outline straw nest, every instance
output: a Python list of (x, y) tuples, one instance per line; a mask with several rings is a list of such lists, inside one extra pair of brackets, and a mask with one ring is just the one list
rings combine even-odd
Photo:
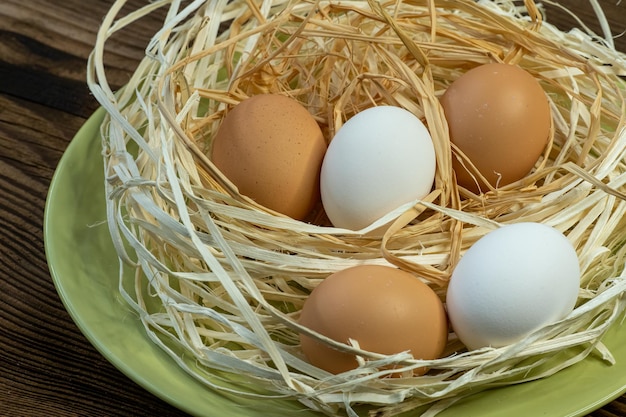
[[(544, 21), (539, 7), (532, 2), (448, 0), (363, 1), (218, 0), (188, 2), (158, 1), (121, 16), (123, 1), (116, 2), (103, 22), (89, 65), (89, 86), (108, 114), (102, 129), (106, 184), (108, 225), (121, 261), (120, 289), (125, 300), (137, 310), (149, 337), (194, 377), (214, 388), (243, 395), (293, 398), (310, 408), (329, 414), (354, 414), (361, 403), (370, 414), (389, 415), (416, 408), (433, 415), (471, 391), (545, 377), (592, 354), (610, 363), (614, 359), (600, 340), (624, 308), (625, 217), (626, 141), (624, 88), (618, 76), (626, 74), (626, 58), (602, 39), (583, 29), (563, 33)], [(308, 293), (330, 273), (361, 263), (394, 265), (424, 279), (442, 298), (455, 263), (473, 242), (499, 225), (531, 220), (550, 225), (565, 233), (578, 252), (582, 273), (578, 306), (571, 315), (512, 346), (466, 351), (451, 333), (445, 357), (430, 361), (414, 360), (409, 354), (379, 355), (327, 340), (338, 348), (355, 352), (363, 359), (360, 369), (333, 376), (306, 363), (299, 349), (297, 317)], [(430, 130), (438, 156), (434, 191), (423, 200), (408, 204), (360, 232), (325, 226), (323, 213), (312, 223), (296, 221), (263, 208), (244, 196), (214, 167), (206, 155), (222, 118), (238, 101), (262, 92), (286, 94), (301, 102), (319, 122), (328, 139), (352, 115), (374, 105), (389, 104), (406, 108), (422, 119)], [(477, 195), (455, 185), (450, 162), (458, 155), (451, 150), (446, 122), (438, 100), (448, 85), (467, 69), (489, 62), (515, 62), (539, 80), (550, 100), (554, 123), (548, 148), (530, 175), (518, 182)], [(113, 94), (107, 83), (103, 54), (106, 39), (162, 6), (168, 8), (166, 18), (146, 49), (146, 56), (125, 88)], [(432, 370), (424, 377), (380, 378), (389, 363), (411, 369), (427, 366)], [(390, 219), (395, 219), (388, 229), (376, 234)]]

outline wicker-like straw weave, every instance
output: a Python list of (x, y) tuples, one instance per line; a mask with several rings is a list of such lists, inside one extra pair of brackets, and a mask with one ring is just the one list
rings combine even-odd
[[(119, 12), (125, 2), (117, 0), (103, 23), (89, 65), (89, 86), (109, 115), (102, 127), (109, 229), (121, 261), (120, 290), (125, 300), (136, 309), (149, 337), (193, 376), (213, 388), (250, 396), (282, 396), (299, 400), (304, 406), (332, 415), (355, 415), (359, 403), (373, 414), (390, 415), (415, 408), (432, 415), (470, 392), (548, 376), (599, 351), (601, 360), (614, 361), (600, 340), (610, 326), (619, 321), (626, 304), (624, 271), (626, 230), (626, 107), (620, 75), (626, 75), (626, 57), (607, 46), (607, 42), (580, 29), (565, 34), (543, 21), (539, 7), (532, 2), (449, 0), (339, 0), (307, 1), (265, 0), (166, 1), (160, 0), (122, 17)], [(509, 347), (466, 352), (452, 334), (444, 358), (430, 361), (415, 360), (408, 354), (378, 355), (326, 339), (297, 325), (298, 313), (309, 292), (330, 273), (361, 263), (395, 265), (423, 279), (443, 297), (452, 270), (463, 252), (480, 237), (501, 225), (522, 221), (542, 222), (563, 232), (577, 249), (582, 271), (579, 302), (572, 315)], [(434, 191), (423, 200), (407, 204), (361, 232), (330, 228), (320, 208), (314, 223), (300, 222), (269, 211), (242, 195), (208, 160), (211, 140), (226, 112), (246, 97), (266, 92), (285, 94), (301, 102), (318, 121), (328, 139), (352, 115), (372, 105), (390, 104), (406, 108), (422, 119), (431, 132), (438, 160)], [(451, 167), (452, 158), (459, 157), (450, 144), (446, 121), (438, 100), (448, 85), (467, 70), (488, 61), (519, 64), (540, 82), (550, 99), (553, 121), (550, 144), (530, 175), (517, 182), (478, 196), (456, 186)], [(134, 76), (121, 91), (114, 93), (107, 84), (103, 50), (107, 38), (160, 7), (170, 8), (162, 28), (155, 34)], [(307, 332), (341, 349), (356, 352), (363, 359), (361, 368), (335, 376), (309, 365), (298, 348), (298, 331)], [(428, 366), (432, 370), (423, 377), (381, 378), (390, 363), (409, 370)], [(394, 219), (389, 229), (379, 228)]]

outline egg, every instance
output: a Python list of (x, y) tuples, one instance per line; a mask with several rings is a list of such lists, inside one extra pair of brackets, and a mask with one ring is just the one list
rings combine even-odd
[(299, 220), (303, 220), (320, 200), (319, 179), (321, 166), (326, 149), (326, 142), (319, 125), (307, 109), (294, 99), (278, 94), (263, 94), (248, 98), (235, 106), (223, 119), (212, 143), (211, 159), (216, 166), (238, 189), (241, 194), (249, 197), (267, 208)]
[[(417, 359), (436, 359), (441, 355), (446, 344), (448, 331), (447, 318), (442, 302), (430, 287), (409, 273), (390, 266), (374, 265), (359, 265), (339, 271), (329, 276), (313, 290), (302, 308), (299, 323), (336, 341), (348, 344), (350, 339), (355, 340), (362, 349), (380, 354), (393, 354), (408, 351)], [(337, 350), (302, 333), (300, 337), (302, 350), (311, 364), (333, 373), (338, 373), (356, 368), (357, 361), (354, 355)], [(420, 368), (415, 374), (423, 374), (427, 369)]]
[(471, 350), (487, 346), (500, 347), (520, 341), (534, 331), (564, 318), (573, 310), (578, 296), (580, 272), (577, 254), (569, 240), (559, 231), (549, 226), (538, 223), (522, 222), (504, 226), (488, 233), (472, 245), (462, 257), (453, 271), (447, 291), (446, 306), (451, 325), (459, 339)]
[[(473, 68), (458, 78), (447, 88), (440, 101), (448, 123), (450, 139), (463, 153), (492, 186), (497, 187), (506, 185), (521, 179), (530, 172), (545, 149), (550, 137), (551, 123), (551, 114), (549, 102), (546, 94), (537, 80), (526, 71), (518, 66), (500, 63), (492, 63)], [(489, 190), (486, 183), (473, 174), (467, 164), (460, 163), (457, 157), (453, 157), (453, 168), (456, 174), (458, 184), (474, 192)]]
[(394, 209), (404, 204), (424, 197), (431, 191), (435, 174), (435, 151), (429, 132), (419, 118), (403, 108), (392, 106), (377, 106), (362, 111), (353, 116), (338, 130), (330, 143), (322, 164), (320, 182), (322, 203), (328, 218), (335, 227), (358, 230), (367, 226)]

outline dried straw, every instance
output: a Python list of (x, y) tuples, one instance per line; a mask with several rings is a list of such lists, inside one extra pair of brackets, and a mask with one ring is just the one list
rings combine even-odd
[[(621, 317), (626, 303), (625, 254), (626, 108), (620, 75), (626, 75), (626, 57), (611, 48), (611, 38), (603, 39), (582, 29), (564, 33), (544, 21), (539, 6), (529, 0), (522, 6), (512, 1), (428, 0), (381, 1), (349, 0), (298, 1), (278, 0), (155, 1), (125, 16), (119, 14), (126, 1), (116, 1), (102, 24), (89, 65), (88, 84), (109, 115), (102, 127), (108, 224), (120, 261), (120, 291), (126, 301), (137, 310), (149, 337), (194, 377), (213, 388), (247, 396), (295, 398), (309, 408), (330, 414), (357, 415), (357, 404), (367, 404), (365, 414), (388, 415), (416, 408), (431, 416), (468, 394), (492, 387), (546, 377), (596, 352), (608, 363), (614, 360), (601, 341), (607, 329)], [(432, 361), (415, 360), (407, 353), (385, 356), (329, 340), (297, 324), (298, 313), (309, 292), (330, 273), (362, 263), (394, 265), (416, 274), (443, 297), (452, 270), (463, 252), (485, 233), (501, 225), (522, 221), (543, 222), (565, 233), (577, 250), (582, 268), (579, 303), (573, 314), (509, 347), (466, 352), (452, 333), (445, 357)], [(438, 157), (434, 191), (424, 199), (402, 206), (360, 232), (329, 227), (321, 209), (311, 223), (296, 221), (269, 210), (241, 195), (207, 158), (218, 124), (231, 107), (248, 96), (266, 92), (285, 94), (305, 104), (329, 138), (354, 114), (373, 105), (390, 104), (404, 107), (420, 117), (430, 130)], [(450, 144), (445, 118), (438, 100), (449, 84), (467, 70), (485, 62), (518, 63), (540, 81), (549, 98), (554, 118), (550, 144), (531, 174), (518, 182), (477, 195), (456, 185), (450, 161), (465, 157)], [(114, 93), (107, 82), (103, 51), (107, 39), (161, 6), (169, 9), (161, 29), (154, 35), (134, 76), (121, 91)], [(335, 376), (307, 364), (298, 348), (298, 331), (360, 356), (361, 368)], [(383, 378), (388, 363), (406, 369), (405, 378)], [(427, 366), (432, 370), (423, 377), (410, 377), (410, 370)]]

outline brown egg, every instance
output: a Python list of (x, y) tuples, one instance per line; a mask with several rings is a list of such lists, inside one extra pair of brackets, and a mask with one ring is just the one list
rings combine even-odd
[[(348, 343), (350, 339), (356, 340), (362, 349), (383, 354), (391, 354), (408, 351), (417, 359), (436, 359), (441, 355), (447, 342), (447, 318), (442, 302), (431, 288), (409, 273), (388, 266), (367, 265), (352, 267), (332, 274), (313, 290), (303, 307), (299, 323), (339, 342)], [(303, 352), (311, 364), (334, 374), (357, 368), (356, 356), (332, 348), (308, 336), (301, 335), (300, 339)], [(423, 374), (427, 370), (421, 367), (415, 374)]]
[[(493, 63), (477, 67), (469, 71), (453, 82), (442, 97), (441, 101), (448, 123), (451, 140), (471, 161), (492, 186), (502, 186), (519, 180), (530, 172), (547, 145), (551, 126), (551, 114), (547, 96), (538, 81), (526, 71), (517, 66), (498, 63)], [(482, 192), (488, 190), (484, 182), (477, 183), (468, 170), (453, 156), (453, 164), (458, 184), (477, 193), (479, 185)]]
[(319, 200), (319, 178), (321, 166), (326, 149), (326, 143), (319, 125), (307, 110), (296, 101), (286, 96), (274, 94), (263, 94), (246, 99), (237, 105), (224, 117), (212, 146), (212, 161), (232, 183), (236, 185), (240, 193), (249, 197), (265, 207), (299, 220), (303, 220)]

